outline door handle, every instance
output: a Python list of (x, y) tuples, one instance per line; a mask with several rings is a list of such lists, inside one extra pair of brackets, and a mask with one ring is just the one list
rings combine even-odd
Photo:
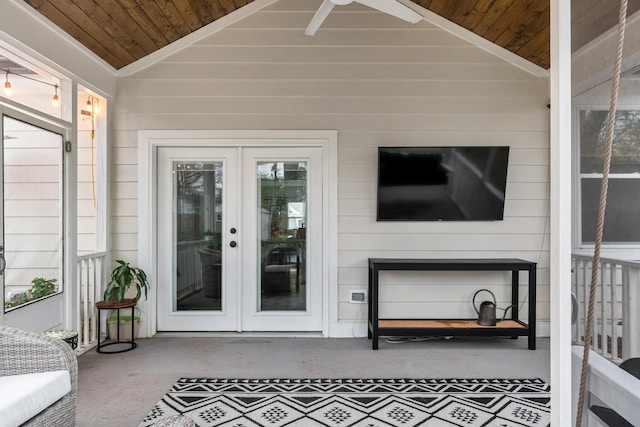
[(237, 245), (236, 241), (231, 241), (230, 243), (230, 247), (235, 248)]

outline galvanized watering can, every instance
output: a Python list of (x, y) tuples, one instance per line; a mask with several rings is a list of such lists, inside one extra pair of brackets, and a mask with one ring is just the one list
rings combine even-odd
[[(490, 290), (486, 289), (481, 289), (476, 291), (473, 297), (473, 305), (475, 310), (478, 315), (478, 319), (477, 324), (484, 326), (496, 326), (496, 304), (497, 304), (495, 296)], [(480, 304), (480, 308), (477, 307), (476, 302), (476, 296), (482, 292), (486, 292), (490, 294), (493, 300), (494, 301), (484, 301)]]
[[(496, 313), (498, 308), (495, 296), (490, 290), (486, 289), (481, 289), (476, 291), (473, 297), (473, 305), (475, 310), (478, 315), (477, 324), (484, 326), (496, 326), (497, 322), (497, 315)], [(476, 296), (482, 292), (486, 292), (490, 294), (493, 301), (483, 301), (478, 309), (476, 302)], [(504, 320), (508, 309), (514, 307), (514, 305), (511, 305), (501, 310), (504, 310), (504, 314), (502, 320)]]

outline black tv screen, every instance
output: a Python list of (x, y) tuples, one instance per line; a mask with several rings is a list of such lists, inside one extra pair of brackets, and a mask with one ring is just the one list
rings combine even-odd
[(471, 146), (469, 147), (379, 147), (378, 168), (377, 221), (487, 221), (503, 219), (509, 150), (508, 146)]

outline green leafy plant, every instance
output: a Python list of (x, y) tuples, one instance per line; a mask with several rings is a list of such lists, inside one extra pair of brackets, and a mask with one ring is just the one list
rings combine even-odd
[(5, 305), (6, 308), (11, 308), (19, 306), (28, 302), (33, 301), (55, 293), (59, 290), (56, 284), (57, 279), (46, 279), (41, 277), (33, 278), (31, 288), (20, 296), (16, 301), (6, 302)]
[(46, 279), (40, 277), (32, 279), (32, 286), (29, 292), (34, 300), (57, 292), (56, 279)]
[(203, 234), (204, 239), (208, 241), (207, 247), (210, 249), (219, 250), (221, 249), (221, 244), (222, 236), (220, 232), (215, 232), (207, 230)]
[(135, 301), (139, 300), (142, 294), (142, 290), (144, 290), (145, 300), (147, 297), (147, 291), (150, 286), (147, 279), (146, 273), (141, 269), (130, 266), (130, 264), (121, 260), (116, 260), (118, 266), (113, 269), (111, 274), (111, 278), (104, 292), (104, 300), (122, 302), (128, 289), (135, 285), (136, 290)]

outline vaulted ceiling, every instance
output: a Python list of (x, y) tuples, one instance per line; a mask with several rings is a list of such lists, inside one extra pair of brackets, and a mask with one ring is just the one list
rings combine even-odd
[[(23, 0), (28, 4), (117, 70), (254, 1), (252, 0)], [(416, 4), (433, 12), (547, 70), (550, 65), (550, 0), (411, 0)], [(574, 51), (598, 35), (617, 23), (618, 2), (613, 0), (571, 0), (574, 5), (573, 20), (579, 25), (573, 27)], [(630, 0), (629, 15), (640, 8), (640, 0)]]

